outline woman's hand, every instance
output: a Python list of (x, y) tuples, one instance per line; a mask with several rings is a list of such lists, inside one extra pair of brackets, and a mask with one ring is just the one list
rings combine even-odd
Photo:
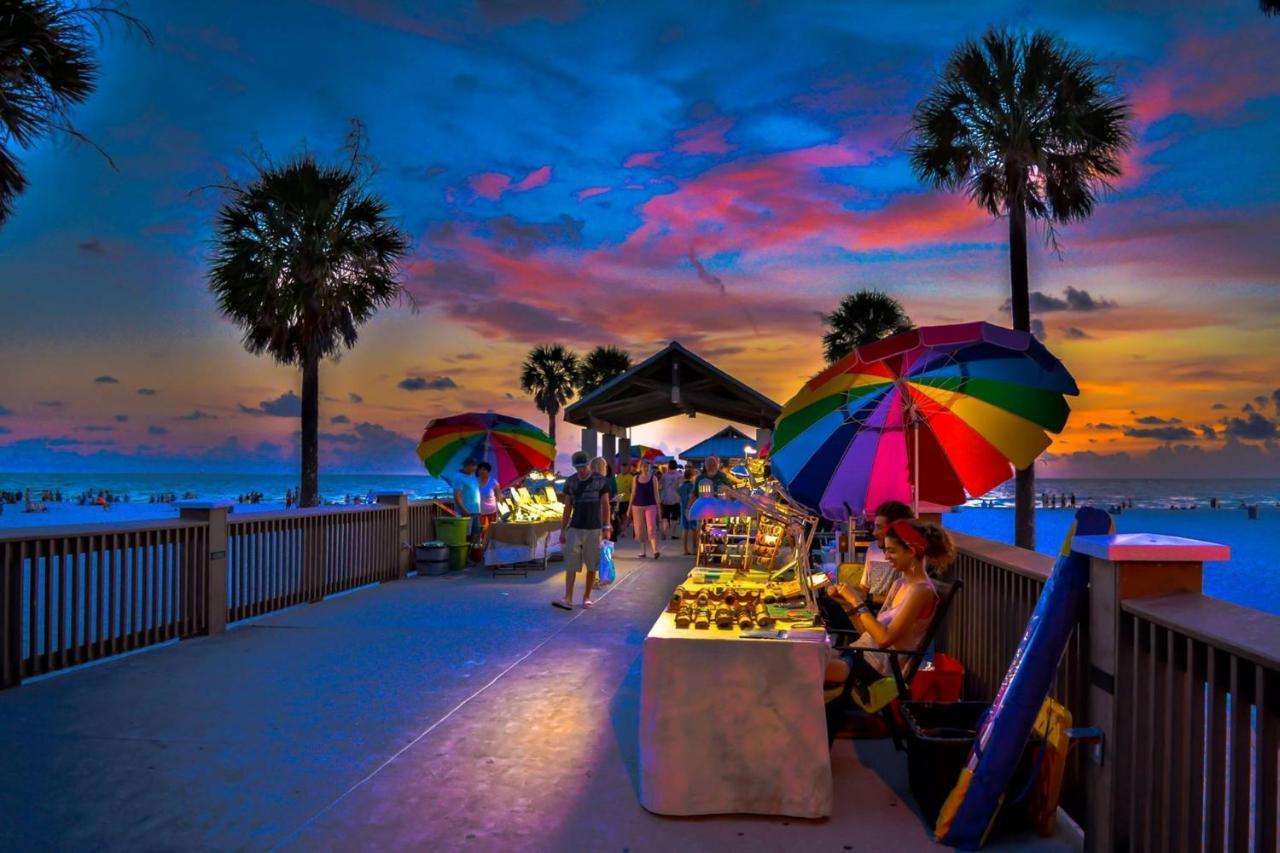
[(858, 590), (851, 588), (846, 584), (835, 584), (831, 589), (832, 596), (847, 603), (854, 608), (865, 604), (865, 599)]

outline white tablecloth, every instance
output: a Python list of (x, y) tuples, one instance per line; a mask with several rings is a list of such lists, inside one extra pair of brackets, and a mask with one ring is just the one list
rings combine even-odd
[(801, 639), (771, 640), (741, 638), (737, 629), (676, 629), (673, 614), (663, 612), (644, 642), (640, 727), (640, 802), (651, 812), (668, 815), (747, 813), (817, 818), (831, 815), (832, 781), (822, 688), (827, 646), (821, 632)]

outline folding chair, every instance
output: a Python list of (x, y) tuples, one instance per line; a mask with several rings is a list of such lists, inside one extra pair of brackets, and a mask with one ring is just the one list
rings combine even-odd
[(829, 743), (833, 743), (838, 733), (851, 719), (881, 714), (898, 749), (903, 749), (903, 739), (892, 706), (899, 699), (911, 699), (910, 684), (921, 662), (927, 655), (956, 595), (964, 584), (959, 579), (952, 581), (934, 580), (934, 585), (939, 597), (934, 613), (918, 646), (912, 649), (854, 649), (847, 644), (861, 634), (859, 630), (828, 626), (827, 632), (837, 637), (836, 649), (861, 654), (868, 652), (887, 655), (892, 673), (866, 686), (866, 697), (862, 696), (856, 688), (854, 671), (852, 667), (843, 685), (836, 689), (825, 691)]

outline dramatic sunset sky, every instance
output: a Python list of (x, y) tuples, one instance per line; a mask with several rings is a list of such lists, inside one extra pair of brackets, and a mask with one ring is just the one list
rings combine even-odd
[[(321, 370), (323, 471), (415, 471), (415, 440), (432, 416), (488, 408), (547, 423), (517, 386), (519, 364), (530, 345), (558, 341), (582, 351), (602, 342), (626, 347), (639, 360), (674, 338), (781, 403), (821, 366), (822, 315), (849, 291), (875, 286), (897, 297), (917, 324), (978, 320), (1007, 323), (1007, 228), (960, 197), (925, 190), (909, 171), (904, 139), (911, 111), (956, 43), (992, 24), (1049, 29), (1110, 66), (1135, 107), (1137, 143), (1120, 182), (1089, 223), (1061, 228), (1062, 258), (1032, 243), (1032, 306), (1046, 342), (1080, 381), (1072, 418), (1041, 470), (1045, 475), (1280, 476), (1280, 19), (1261, 16), (1256, 2), (1020, 3), (421, 3), (386, 0), (133, 2), (129, 8), (155, 32), (154, 47), (121, 31), (106, 34), (100, 90), (72, 118), (114, 158), (118, 172), (90, 148), (54, 141), (22, 154), (30, 185), (0, 237), (0, 470), (286, 471), (295, 469), (299, 375), (243, 351), (237, 330), (219, 317), (204, 280), (216, 195), (200, 188), (249, 170), (259, 151), (280, 159), (303, 148), (336, 159), (352, 118), (363, 121), (378, 172), (372, 183), (416, 242), (404, 278), (420, 309), (392, 308), (362, 330), (357, 348)], [(682, 418), (634, 430), (633, 440), (677, 451), (715, 430), (716, 421)], [(561, 453), (576, 449), (577, 429), (562, 428)]]

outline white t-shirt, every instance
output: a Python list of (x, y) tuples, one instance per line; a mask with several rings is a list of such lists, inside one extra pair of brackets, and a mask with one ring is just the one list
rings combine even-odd
[(886, 557), (877, 542), (873, 541), (868, 549), (864, 565), (863, 584), (868, 587), (871, 597), (876, 600), (882, 600), (887, 596), (889, 589), (895, 578), (895, 572), (892, 565)]

